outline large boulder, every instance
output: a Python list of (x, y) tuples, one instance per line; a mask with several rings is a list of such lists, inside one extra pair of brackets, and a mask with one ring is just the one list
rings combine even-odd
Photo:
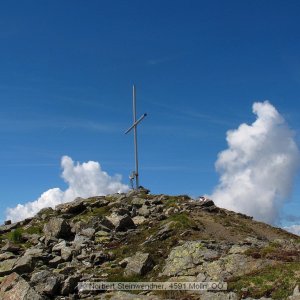
[(16, 273), (13, 273), (8, 276), (4, 278), (0, 285), (0, 299), (5, 300), (43, 300), (44, 298), (31, 287), (21, 276)]
[(28, 255), (23, 255), (23, 256), (16, 260), (15, 265), (14, 263), (13, 271), (19, 274), (29, 273), (33, 271), (36, 263), (36, 259), (32, 256)]
[(49, 271), (45, 270), (41, 271), (40, 271), (33, 274), (30, 281), (36, 291), (37, 291), (41, 294), (52, 296), (56, 295), (60, 289), (61, 279), (59, 276), (55, 275)]
[(43, 230), (46, 237), (47, 238), (60, 238), (69, 239), (71, 235), (71, 228), (69, 224), (65, 219), (61, 218), (51, 218), (48, 223), (45, 224)]
[(132, 257), (128, 258), (128, 262), (124, 272), (125, 276), (141, 275), (142, 276), (152, 270), (154, 266), (154, 262), (149, 253), (146, 253), (138, 252)]
[(119, 215), (115, 213), (113, 213), (109, 216), (105, 218), (114, 225), (116, 231), (126, 231), (129, 229), (135, 229), (136, 227), (131, 217), (127, 215)]
[(79, 281), (80, 281), (81, 277), (80, 275), (74, 275), (70, 276), (65, 280), (61, 289), (61, 294), (64, 295), (68, 295), (74, 293)]
[(206, 260), (213, 260), (219, 257), (219, 253), (215, 250), (206, 248), (204, 244), (200, 241), (189, 241), (178, 247), (173, 248), (166, 260), (166, 264), (161, 275), (169, 276), (188, 275), (193, 275), (197, 272), (194, 268), (202, 264)]
[(85, 202), (84, 204), (85, 199), (79, 197), (74, 200), (74, 201), (66, 203), (61, 204), (56, 206), (55, 209), (56, 210), (62, 213), (71, 214), (78, 214), (82, 212), (86, 209)]
[(18, 245), (17, 245), (10, 241), (9, 241), (1, 248), (1, 252), (11, 252), (15, 254), (19, 254), (21, 251), (21, 247)]
[(7, 275), (13, 272), (12, 271), (14, 265), (17, 260), (18, 259), (12, 258), (10, 259), (5, 260), (1, 262), (0, 263), (0, 277)]

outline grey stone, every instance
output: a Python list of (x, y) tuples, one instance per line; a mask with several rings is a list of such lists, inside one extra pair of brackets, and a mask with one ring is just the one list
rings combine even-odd
[(23, 255), (23, 256), (17, 259), (14, 265), (13, 270), (15, 272), (19, 274), (29, 273), (33, 271), (36, 263), (36, 259), (29, 255)]
[(175, 221), (171, 221), (162, 226), (160, 230), (159, 230), (155, 236), (155, 238), (159, 240), (163, 240), (167, 239), (171, 235), (173, 231), (175, 226), (176, 226), (176, 222)]
[(123, 268), (125, 268), (126, 267), (128, 263), (130, 258), (125, 258), (119, 262), (119, 266)]
[(4, 225), (0, 226), (0, 234), (3, 234), (9, 232), (14, 229), (20, 226), (20, 222), (15, 222), (17, 223), (13, 223), (8, 225)]
[(150, 211), (146, 205), (144, 205), (138, 210), (138, 214), (145, 217), (149, 217), (150, 213)]
[(239, 298), (237, 294), (233, 292), (226, 293), (224, 292), (204, 292), (202, 293), (201, 294), (201, 300), (238, 300)]
[(197, 266), (202, 264), (205, 260), (211, 260), (218, 257), (219, 253), (215, 250), (207, 249), (204, 244), (200, 241), (187, 241), (183, 245), (173, 248), (166, 260), (166, 264), (161, 275), (171, 276), (184, 275), (196, 275), (193, 273), (197, 273), (197, 271), (193, 269)]
[(52, 247), (52, 251), (55, 252), (60, 252), (62, 248), (66, 247), (66, 242), (67, 241), (63, 240), (61, 241)]
[(87, 228), (82, 230), (81, 230), (80, 234), (87, 237), (91, 239), (93, 239), (95, 234), (95, 229), (93, 228)]
[(125, 276), (140, 275), (144, 275), (153, 269), (154, 265), (154, 262), (149, 253), (146, 253), (138, 252), (132, 257), (128, 258), (128, 263), (126, 267), (124, 272)]
[(199, 203), (201, 207), (210, 207), (215, 205), (213, 201), (214, 200), (208, 199), (204, 199), (206, 200), (202, 201)]
[(84, 211), (86, 207), (84, 203), (85, 199), (79, 197), (74, 200), (74, 201), (58, 205), (54, 208), (58, 211), (62, 213), (69, 214), (78, 214)]
[(10, 259), (5, 260), (1, 262), (0, 263), (0, 277), (7, 275), (13, 272), (12, 270), (14, 265), (17, 260), (18, 259), (12, 258)]
[(1, 252), (11, 252), (17, 254), (21, 251), (21, 250), (20, 246), (19, 246), (15, 244), (10, 241), (9, 241), (1, 248)]
[(61, 256), (64, 261), (68, 261), (71, 260), (72, 254), (73, 254), (73, 250), (69, 247), (65, 247), (61, 249)]
[(92, 197), (87, 199), (85, 203), (87, 206), (92, 207), (103, 207), (108, 205), (109, 203), (109, 201), (104, 198), (106, 197), (102, 196), (98, 196), (96, 197)]
[(56, 268), (60, 263), (64, 262), (64, 261), (61, 256), (57, 256), (55, 257), (51, 260), (49, 262), (49, 266)]
[(288, 297), (288, 300), (300, 300), (300, 294), (299, 287), (298, 285), (294, 288), (293, 295)]
[(34, 273), (31, 277), (31, 283), (34, 287), (35, 290), (41, 294), (49, 295), (53, 296), (57, 294), (59, 290), (61, 281), (61, 278), (47, 270), (45, 270), (38, 272)]
[(0, 255), (0, 262), (14, 258), (16, 258), (16, 255), (10, 252), (6, 252), (1, 254)]
[(0, 299), (7, 300), (43, 300), (44, 298), (31, 287), (21, 276), (16, 273), (12, 273), (3, 280), (0, 285)]
[(61, 293), (62, 295), (66, 295), (73, 294), (74, 293), (78, 283), (80, 281), (81, 277), (82, 276), (77, 275), (74, 275), (70, 276), (65, 280), (61, 289)]
[(148, 220), (143, 216), (136, 216), (132, 218), (133, 221), (136, 226), (139, 225), (140, 225), (146, 222)]
[(54, 214), (55, 212), (51, 207), (47, 207), (42, 209), (36, 214), (36, 218), (39, 218), (46, 219), (46, 217)]
[(107, 217), (106, 217), (114, 226), (116, 231), (126, 231), (129, 229), (133, 229), (136, 227), (133, 221), (130, 216), (127, 215), (123, 216), (118, 215), (114, 213)]
[(140, 208), (141, 207), (145, 204), (145, 200), (141, 198), (134, 198), (131, 203), (134, 207)]
[(51, 237), (58, 238), (64, 238), (69, 239), (71, 235), (71, 228), (67, 221), (65, 219), (59, 218), (51, 218), (48, 223), (45, 224), (43, 230), (46, 237), (47, 238), (53, 238)]
[(42, 249), (43, 248), (32, 247), (28, 249), (27, 249), (24, 254), (24, 256), (29, 256), (34, 258), (43, 260), (47, 259), (49, 255), (47, 255), (49, 254)]

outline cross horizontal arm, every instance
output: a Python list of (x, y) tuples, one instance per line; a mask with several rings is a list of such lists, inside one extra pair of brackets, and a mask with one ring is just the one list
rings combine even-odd
[(125, 134), (129, 133), (132, 129), (140, 123), (147, 115), (148, 114), (144, 113), (130, 128), (125, 132)]

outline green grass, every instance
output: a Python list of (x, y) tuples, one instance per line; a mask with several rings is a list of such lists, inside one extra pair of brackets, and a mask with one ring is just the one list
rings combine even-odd
[(17, 228), (13, 230), (7, 234), (8, 241), (9, 240), (13, 242), (18, 243), (22, 242), (22, 235), (24, 231), (20, 228)]
[(24, 230), (25, 233), (32, 234), (39, 234), (39, 235), (43, 233), (43, 230), (41, 226), (33, 226), (29, 227), (30, 228)]
[(244, 296), (256, 298), (265, 297), (271, 297), (274, 299), (278, 299), (282, 300), (291, 295), (296, 285), (300, 283), (300, 262), (294, 262), (292, 263), (281, 263), (276, 266), (270, 266), (263, 269), (255, 273), (235, 278), (231, 280), (228, 283), (229, 290), (237, 292), (241, 297), (243, 294), (242, 289), (248, 289), (247, 295)]
[(165, 219), (164, 223), (167, 223), (171, 221), (177, 222), (174, 225), (174, 229), (189, 229), (197, 227), (197, 223), (191, 218), (189, 217), (187, 213), (179, 213), (181, 214), (177, 214), (170, 216), (166, 221)]

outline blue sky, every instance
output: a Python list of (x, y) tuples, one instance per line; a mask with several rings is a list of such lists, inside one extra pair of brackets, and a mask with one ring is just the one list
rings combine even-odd
[[(195, 196), (211, 192), (219, 181), (214, 166), (218, 153), (226, 148), (226, 130), (237, 128), (242, 122), (251, 123), (256, 119), (251, 110), (253, 102), (269, 100), (283, 116), (294, 131), (299, 143), (300, 121), (299, 117), (300, 81), (300, 1), (164, 1), (12, 1), (1, 3), (0, 16), (0, 104), (0, 158), (1, 172), (0, 207), (2, 220), (7, 207), (37, 199), (41, 193), (53, 187), (66, 188), (61, 176), (60, 159), (66, 154), (76, 161), (99, 161), (103, 169), (110, 174), (122, 174), (124, 183), (128, 183), (128, 176), (133, 167), (132, 136), (125, 136), (124, 131), (131, 124), (131, 92), (133, 82), (137, 87), (138, 114), (149, 113), (139, 132), (141, 184), (147, 187), (154, 193), (187, 194)], [(284, 210), (283, 214), (299, 215), (300, 179), (298, 175), (294, 192)]]

